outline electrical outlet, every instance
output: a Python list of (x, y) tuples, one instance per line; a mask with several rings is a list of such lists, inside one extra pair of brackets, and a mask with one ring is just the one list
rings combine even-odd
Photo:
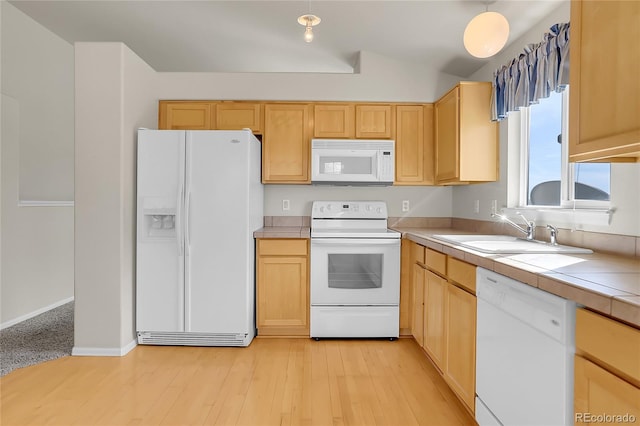
[(410, 209), (410, 204), (409, 200), (403, 200), (402, 203), (402, 212), (408, 212)]
[(285, 211), (289, 211), (290, 209), (290, 200), (286, 199), (283, 199), (282, 202), (282, 210)]
[(479, 200), (475, 200), (474, 199), (473, 210), (475, 214), (479, 214), (480, 210), (480, 204)]

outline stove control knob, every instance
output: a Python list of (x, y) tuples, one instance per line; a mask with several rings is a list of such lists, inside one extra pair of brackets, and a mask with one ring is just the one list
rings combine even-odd
[(324, 207), (320, 207), (319, 210), (322, 214), (323, 213), (325, 209)]
[(327, 206), (327, 210), (330, 211), (331, 209), (331, 204), (328, 204)]
[(383, 212), (382, 211), (382, 210), (379, 206), (377, 209), (376, 207), (376, 212), (379, 213)]
[(372, 212), (373, 207), (371, 205), (367, 205), (366, 207), (366, 211), (370, 212), (371, 210)]

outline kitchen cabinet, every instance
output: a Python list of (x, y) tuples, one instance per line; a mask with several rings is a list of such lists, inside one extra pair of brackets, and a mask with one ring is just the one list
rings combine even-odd
[(446, 320), (447, 282), (445, 279), (435, 274), (431, 271), (427, 270), (425, 273), (425, 293), (424, 297), (425, 301), (424, 338), (424, 349), (441, 372), (446, 370), (445, 358), (446, 340), (446, 333), (445, 326)]
[[(577, 416), (604, 414), (633, 416), (640, 419), (640, 330), (583, 308), (576, 310), (576, 354), (574, 360), (574, 408)], [(576, 424), (585, 422), (583, 417), (581, 422), (576, 416)], [(612, 423), (613, 421), (595, 423), (597, 424)]]
[(455, 285), (449, 283), (447, 287), (446, 302), (446, 325), (445, 373), (444, 378), (454, 392), (458, 395), (465, 405), (474, 413), (475, 401), (475, 364), (476, 324), (476, 296)]
[(424, 346), (424, 316), (425, 312), (424, 297), (425, 273), (425, 269), (417, 263), (414, 263), (413, 268), (413, 294), (414, 298), (413, 307), (412, 334), (417, 343), (422, 347)]
[(239, 130), (247, 128), (251, 129), (254, 134), (261, 134), (262, 130), (261, 107), (261, 103), (237, 102), (222, 102), (216, 104), (215, 113), (215, 129), (220, 130)]
[(353, 104), (316, 104), (314, 107), (314, 116), (313, 135), (317, 138), (353, 138), (355, 131), (355, 109)]
[(571, 5), (571, 48), (569, 124), (569, 160), (573, 162), (580, 161), (613, 161), (624, 160), (637, 161), (640, 156), (640, 61), (637, 44), (640, 39), (640, 1), (588, 1), (572, 0)]
[(162, 130), (209, 130), (213, 129), (213, 116), (215, 113), (215, 104), (210, 102), (176, 101), (159, 101), (159, 123), (158, 128)]
[(415, 340), (424, 350), (450, 387), (473, 414), (475, 407), (476, 318), (477, 308), (475, 266), (408, 240), (403, 246), (406, 269), (411, 264), (411, 277), (404, 276), (404, 280), (411, 279), (413, 292), (411, 333)]
[(258, 336), (309, 336), (309, 241), (305, 239), (257, 239), (257, 261), (256, 307)]
[(494, 181), (498, 180), (498, 132), (497, 123), (490, 120), (490, 100), (492, 87), (490, 82), (461, 82), (435, 103), (435, 183), (444, 185)]
[(310, 183), (310, 172), (309, 168), (310, 156), (310, 145), (309, 104), (299, 104), (275, 103), (264, 105), (263, 163), (262, 168), (263, 183), (283, 183), (306, 184)]
[(392, 126), (395, 126), (393, 112), (394, 106), (383, 104), (360, 104), (355, 106), (355, 132), (356, 138), (371, 139), (389, 139), (393, 138)]
[(433, 185), (433, 104), (426, 105), (396, 105), (396, 120), (395, 138), (396, 148), (395, 152), (396, 164), (396, 173), (394, 185)]
[(400, 326), (399, 335), (404, 336), (411, 335), (411, 327), (413, 315), (412, 307), (413, 295), (412, 271), (413, 265), (411, 255), (411, 247), (414, 243), (406, 239), (401, 239), (401, 256), (400, 285), (399, 328)]

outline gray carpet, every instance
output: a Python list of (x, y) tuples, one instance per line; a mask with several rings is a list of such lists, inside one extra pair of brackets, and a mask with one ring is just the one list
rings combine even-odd
[(73, 344), (74, 325), (73, 321), (74, 315), (74, 303), (70, 302), (61, 306), (7, 328), (0, 330), (0, 357), (1, 377), (16, 369), (71, 355)]

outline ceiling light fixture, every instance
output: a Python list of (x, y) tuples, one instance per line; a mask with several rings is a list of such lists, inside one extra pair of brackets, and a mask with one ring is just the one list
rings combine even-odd
[(509, 24), (505, 17), (500, 13), (488, 11), (488, 5), (496, 1), (485, 2), (486, 7), (486, 11), (476, 16), (468, 23), (464, 32), (463, 42), (466, 49), (472, 56), (480, 58), (487, 58), (496, 54), (503, 48), (507, 41), (509, 34)]
[(312, 27), (319, 24), (322, 20), (320, 18), (314, 15), (310, 14), (306, 14), (301, 16), (297, 19), (298, 23), (306, 27), (304, 35), (304, 39), (308, 44), (313, 40), (314, 36), (313, 32)]

